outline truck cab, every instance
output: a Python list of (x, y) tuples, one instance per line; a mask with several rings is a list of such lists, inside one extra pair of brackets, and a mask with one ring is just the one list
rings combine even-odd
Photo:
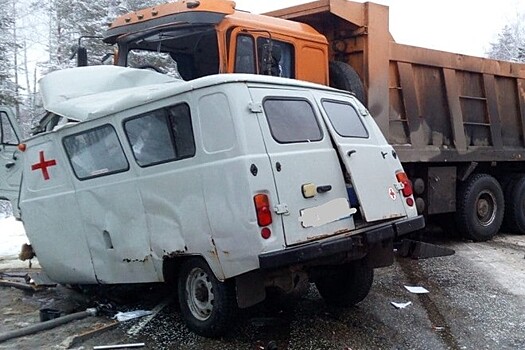
[(298, 79), (328, 85), (328, 43), (325, 37), (308, 25), (271, 17), (253, 14), (235, 9), (235, 2), (226, 0), (216, 1), (204, 0), (200, 1), (179, 1), (160, 5), (124, 15), (114, 21), (104, 35), (104, 42), (117, 45), (116, 65), (155, 69), (162, 72), (181, 76), (185, 81), (208, 75), (220, 73), (240, 73), (261, 74)]
[(21, 180), (22, 168), (19, 160), (21, 153), (18, 147), (22, 136), (17, 122), (11, 109), (0, 106), (0, 200), (6, 200), (10, 202), (15, 218), (20, 216), (18, 205), (19, 189)]

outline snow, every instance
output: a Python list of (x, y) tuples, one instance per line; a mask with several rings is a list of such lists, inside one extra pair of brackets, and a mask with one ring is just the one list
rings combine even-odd
[[(16, 221), (14, 217), (0, 217), (0, 269), (15, 268), (26, 268), (30, 265), (28, 261), (22, 261), (18, 259), (18, 255), (20, 252), (22, 245), (29, 242), (24, 230), (23, 225), (20, 221)], [(38, 267), (37, 261), (33, 258), (33, 267)]]

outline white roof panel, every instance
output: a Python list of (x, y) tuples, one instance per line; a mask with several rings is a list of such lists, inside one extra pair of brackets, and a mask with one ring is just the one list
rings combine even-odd
[(183, 83), (183, 81), (151, 70), (129, 68), (114, 66), (89, 66), (60, 70), (48, 74), (39, 81), (40, 89), (45, 110), (64, 116), (74, 120), (82, 121), (89, 118), (98, 117), (145, 103), (166, 96), (166, 91)]

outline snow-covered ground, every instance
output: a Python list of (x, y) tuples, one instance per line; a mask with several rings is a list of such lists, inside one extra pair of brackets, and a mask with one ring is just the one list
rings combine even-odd
[[(5, 217), (0, 216), (0, 269), (29, 267), (29, 261), (22, 261), (18, 259), (18, 254), (20, 253), (22, 244), (29, 243), (22, 224), (20, 221), (16, 221), (14, 217)], [(32, 263), (33, 267), (39, 267), (37, 260), (33, 259)]]

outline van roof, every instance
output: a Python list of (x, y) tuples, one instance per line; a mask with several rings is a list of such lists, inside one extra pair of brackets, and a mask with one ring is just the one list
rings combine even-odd
[(102, 117), (131, 108), (179, 94), (188, 91), (215, 85), (238, 82), (268, 84), (286, 87), (297, 87), (311, 89), (318, 89), (337, 90), (321, 85), (290, 79), (248, 74), (221, 74), (208, 76), (190, 81), (185, 81), (149, 70), (115, 66), (91, 66), (66, 69), (50, 73), (39, 81), (44, 107), (48, 111), (75, 121), (83, 121)]

